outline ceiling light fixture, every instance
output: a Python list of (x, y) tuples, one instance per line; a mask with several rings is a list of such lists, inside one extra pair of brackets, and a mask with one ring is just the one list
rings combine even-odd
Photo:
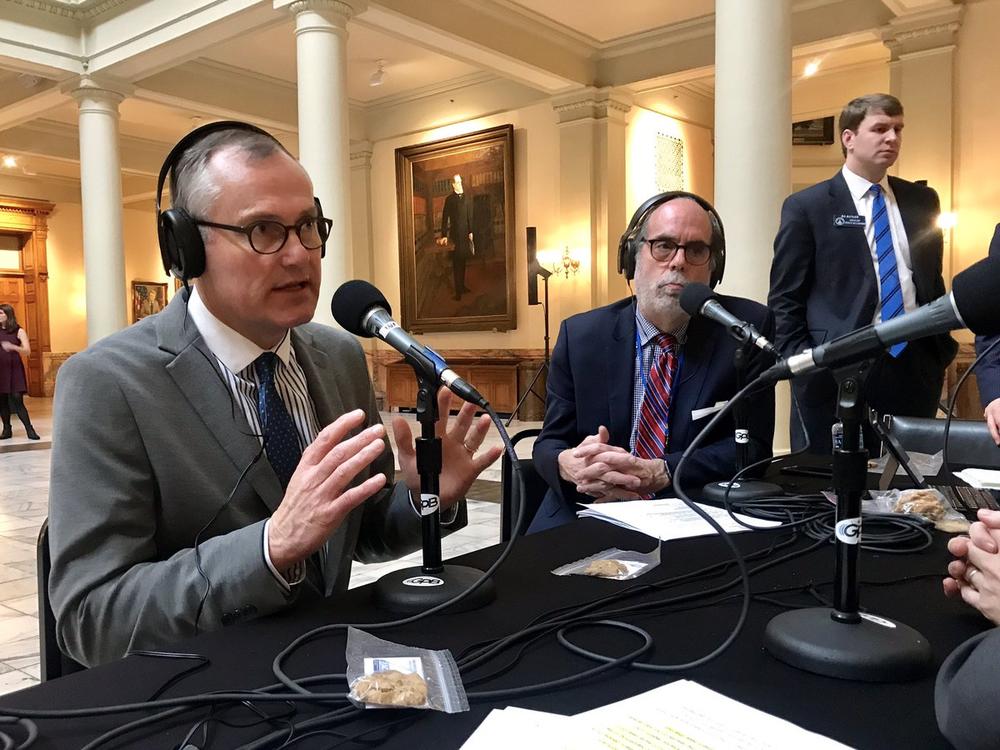
[(2, 157), (2, 163), (5, 168), (17, 168), (17, 160), (15, 156), (7, 154)]
[(369, 79), (369, 85), (372, 87), (377, 87), (383, 84), (385, 76), (385, 72), (384, 68), (387, 60), (381, 59), (376, 60), (377, 69), (371, 75)]
[(820, 62), (817, 60), (810, 60), (805, 66), (803, 72), (803, 77), (810, 77), (816, 74), (820, 67)]

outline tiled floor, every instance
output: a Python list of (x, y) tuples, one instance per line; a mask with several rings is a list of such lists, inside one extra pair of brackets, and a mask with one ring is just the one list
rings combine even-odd
[[(48, 513), (48, 481), (51, 444), (52, 400), (28, 398), (26, 402), (35, 427), (42, 437), (41, 441), (27, 441), (18, 421), (14, 419), (14, 438), (0, 442), (0, 694), (11, 692), (37, 683), (39, 679), (39, 659), (35, 546), (39, 528)], [(442, 554), (445, 559), (498, 542), (500, 506), (494, 503), (469, 499), (469, 526), (443, 539)], [(351, 587), (369, 583), (390, 570), (420, 564), (421, 552), (393, 562), (354, 566)], [(499, 460), (483, 472), (480, 479), (500, 482), (500, 465)], [(515, 421), (509, 429), (510, 434), (529, 427), (538, 427), (540, 423)], [(518, 455), (529, 456), (532, 439), (518, 443)], [(497, 432), (492, 429), (485, 444), (494, 445), (501, 441)], [(403, 415), (412, 421), (414, 415)]]

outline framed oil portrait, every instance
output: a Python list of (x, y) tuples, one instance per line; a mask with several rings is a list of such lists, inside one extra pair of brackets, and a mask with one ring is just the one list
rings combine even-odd
[(167, 284), (163, 282), (155, 282), (132, 280), (131, 285), (131, 306), (133, 323), (160, 311), (166, 306), (167, 298)]
[(396, 164), (402, 314), (402, 326), (414, 332), (493, 330), (504, 331), (516, 328), (515, 260), (513, 174), (513, 126), (508, 124), (458, 137), (397, 149)]

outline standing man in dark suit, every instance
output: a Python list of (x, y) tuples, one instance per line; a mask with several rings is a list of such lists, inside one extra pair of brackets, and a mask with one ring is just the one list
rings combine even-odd
[[(708, 202), (690, 193), (674, 192), (656, 195), (638, 208), (619, 244), (619, 269), (635, 286), (633, 297), (570, 318), (562, 323), (551, 361), (544, 424), (533, 450), (533, 462), (550, 487), (528, 531), (534, 533), (575, 519), (575, 504), (673, 494), (673, 475), (685, 449), (701, 431), (719, 402), (725, 402), (739, 390), (733, 362), (737, 344), (722, 327), (701, 317), (691, 320), (678, 303), (686, 283), (716, 284), (721, 280), (725, 258), (725, 243), (721, 221)], [(713, 480), (730, 478), (736, 471), (735, 427), (731, 418), (722, 420), (685, 464), (684, 488), (688, 493)], [(774, 387), (752, 395), (748, 409), (752, 461), (770, 456), (774, 422)], [(719, 297), (722, 304), (737, 317), (750, 322), (767, 337), (773, 332), (773, 319), (768, 310), (758, 303), (736, 297)], [(744, 379), (748, 382), (769, 364), (762, 354), (753, 354)]]
[[(994, 440), (1000, 447), (1000, 344), (977, 366), (976, 376), (979, 392), (984, 411), (984, 415)], [(977, 356), (982, 354), (985, 350), (998, 340), (1000, 336), (978, 336), (974, 339)], [(1000, 257), (1000, 224), (997, 224), (988, 252), (990, 257)]]
[[(839, 131), (846, 165), (832, 178), (788, 197), (783, 205), (771, 272), (769, 304), (775, 315), (778, 347), (786, 357), (823, 343), (861, 327), (896, 317), (945, 294), (942, 272), (943, 237), (935, 222), (941, 209), (935, 191), (923, 185), (885, 175), (899, 156), (903, 127), (903, 107), (896, 98), (886, 94), (870, 94), (850, 101), (839, 116)], [(936, 411), (945, 371), (958, 346), (947, 333), (898, 344), (878, 359), (868, 377), (868, 404), (880, 413), (933, 417)], [(835, 420), (837, 392), (833, 376), (825, 372), (794, 380), (792, 384), (805, 425), (805, 435), (793, 410), (791, 421), (792, 447), (797, 450), (809, 444), (811, 452), (823, 454), (832, 450), (831, 426)]]
[[(270, 134), (243, 123), (214, 123), (189, 133), (171, 152), (159, 174), (157, 210), (160, 245), (165, 267), (184, 281), (197, 277), (196, 285), (176, 294), (166, 309), (100, 341), (66, 361), (57, 379), (50, 491), (51, 597), (60, 649), (88, 667), (139, 649), (161, 649), (180, 639), (347, 590), (353, 558), (373, 563), (419, 548), (422, 520), (410, 493), (420, 492), (412, 436), (405, 421), (394, 421), (403, 481), (393, 482), (394, 462), (377, 409), (363, 351), (354, 336), (311, 321), (318, 301), (322, 256), (330, 230), (305, 169)], [(499, 455), (499, 449), (477, 453), (489, 425), (467, 405), (448, 429), (446, 418), (438, 428), (443, 444), (442, 523), (457, 529), (462, 498), (475, 476)], [(159, 195), (169, 176), (172, 208), (160, 212)], [(448, 415), (446, 390), (439, 400), (442, 415)]]
[(465, 269), (468, 258), (474, 253), (473, 234), (473, 199), (465, 193), (461, 174), (455, 174), (452, 179), (452, 193), (446, 198), (442, 213), (440, 236), (437, 241), (439, 245), (446, 246), (450, 242), (453, 246), (451, 253), (454, 289), (453, 299), (459, 300), (463, 294), (469, 291), (465, 285)]

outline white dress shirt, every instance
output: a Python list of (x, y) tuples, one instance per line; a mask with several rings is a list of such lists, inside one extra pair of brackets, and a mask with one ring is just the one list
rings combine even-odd
[[(879, 183), (884, 196), (893, 244), (905, 312), (911, 312), (917, 308), (915, 289), (912, 278), (912, 262), (908, 241), (896, 200), (885, 176)], [(870, 190), (873, 183), (849, 170), (846, 165), (841, 170), (855, 204), (858, 215), (865, 217), (865, 235), (870, 251), (879, 293), (873, 323), (881, 323), (881, 292), (877, 250), (875, 244), (872, 210), (874, 198)]]

